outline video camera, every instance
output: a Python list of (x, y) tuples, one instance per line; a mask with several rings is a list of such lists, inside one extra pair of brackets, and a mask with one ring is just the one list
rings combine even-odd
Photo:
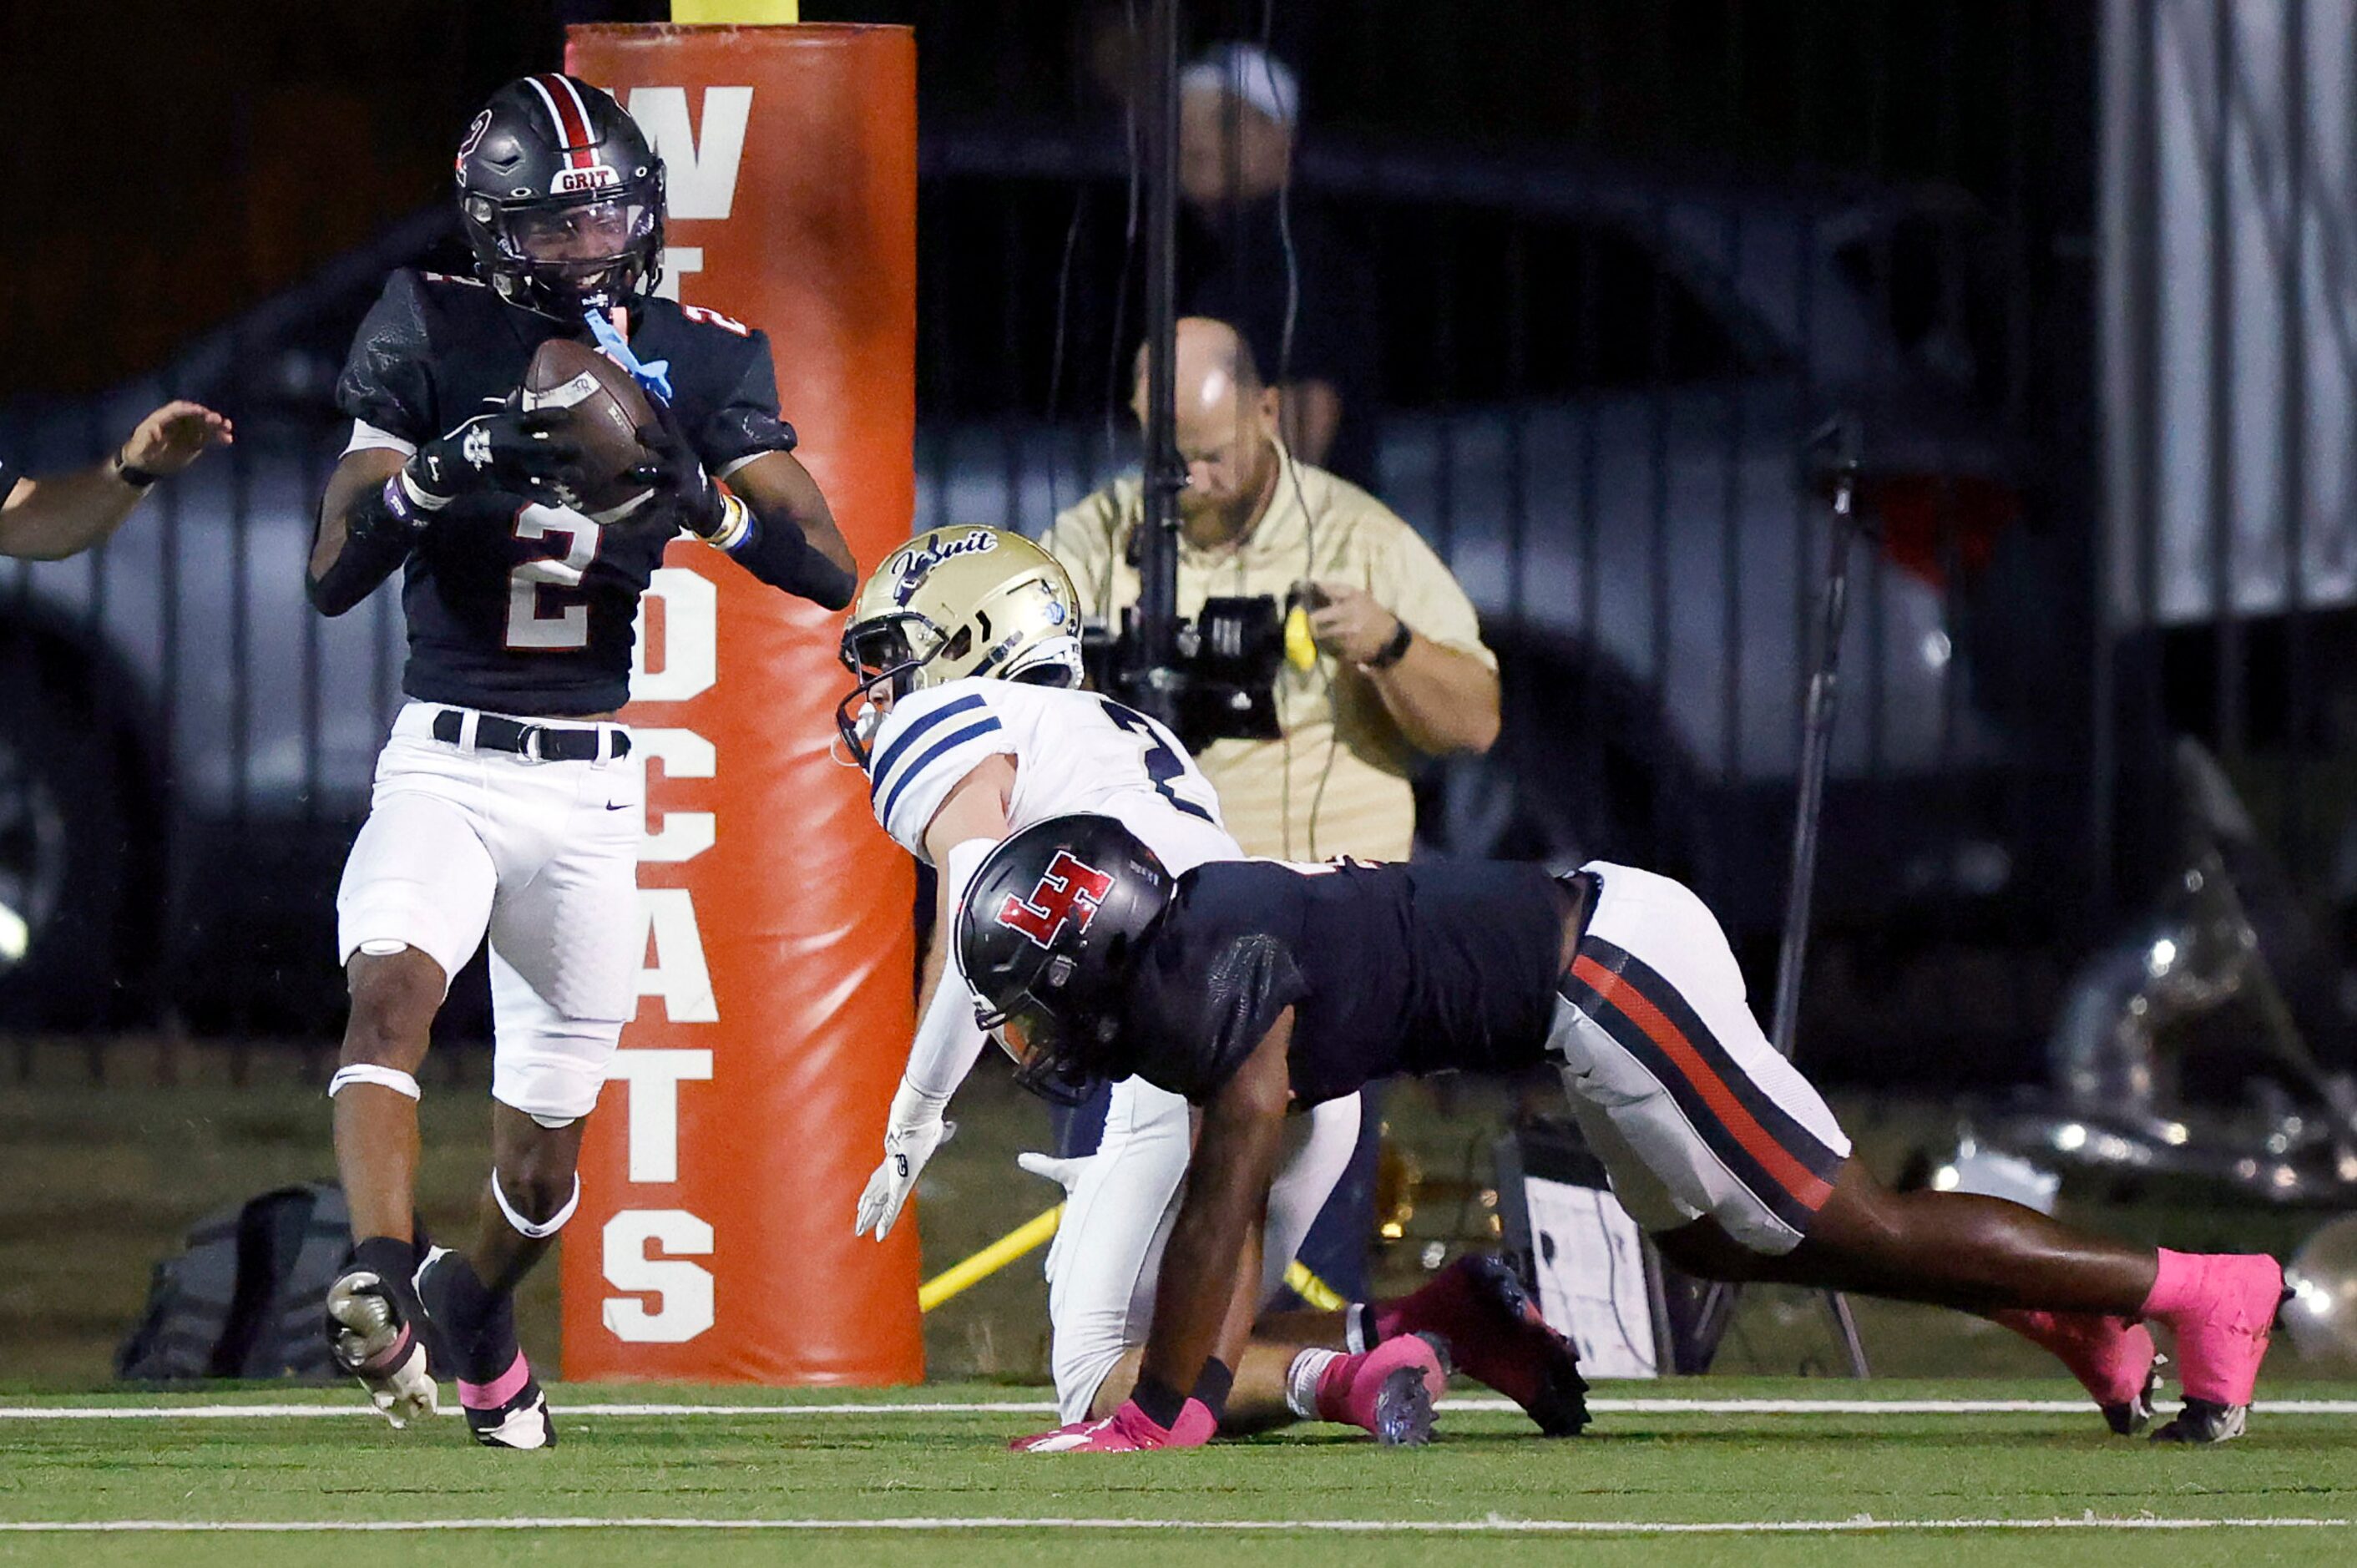
[(1173, 655), (1168, 662), (1149, 662), (1135, 607), (1123, 610), (1119, 633), (1101, 625), (1088, 626), (1082, 635), (1083, 661), (1094, 687), (1165, 723), (1191, 754), (1218, 739), (1275, 739), (1281, 736), (1274, 696), (1274, 682), (1286, 655), (1285, 618), (1291, 602), (1257, 596), (1208, 597), (1194, 618), (1177, 620), (1172, 639)]

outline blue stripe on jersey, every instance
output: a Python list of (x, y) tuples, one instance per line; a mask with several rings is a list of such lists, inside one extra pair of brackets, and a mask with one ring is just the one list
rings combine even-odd
[(905, 770), (888, 793), (877, 820), (889, 830), (893, 809), (908, 786), (924, 775), (928, 768), (941, 757), (964, 743), (1002, 727), (995, 717), (985, 715), (983, 719), (936, 742)]
[(884, 785), (894, 765), (917, 740), (949, 719), (985, 707), (985, 699), (979, 694), (971, 693), (945, 703), (912, 722), (876, 757), (871, 767), (871, 803)]

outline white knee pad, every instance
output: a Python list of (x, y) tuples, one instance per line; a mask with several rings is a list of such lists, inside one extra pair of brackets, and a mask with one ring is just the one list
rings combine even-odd
[(510, 1202), (501, 1186), (498, 1171), (493, 1169), (490, 1179), (490, 1189), (496, 1204), (502, 1215), (513, 1229), (529, 1240), (544, 1240), (559, 1232), (576, 1211), (581, 1197), (580, 1176), (576, 1173), (570, 1197), (547, 1221), (536, 1222), (526, 1219)]
[(420, 1085), (412, 1074), (375, 1064), (363, 1063), (339, 1068), (332, 1076), (327, 1090), (328, 1096), (332, 1099), (343, 1089), (353, 1084), (370, 1084), (390, 1089), (414, 1101), (421, 1100)]

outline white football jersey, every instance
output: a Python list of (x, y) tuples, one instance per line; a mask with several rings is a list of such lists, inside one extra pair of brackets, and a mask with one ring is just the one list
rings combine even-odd
[(1168, 731), (1151, 719), (1095, 693), (966, 677), (897, 699), (871, 743), (871, 804), (878, 821), (893, 838), (923, 860), (925, 830), (949, 793), (986, 757), (1003, 752), (1018, 765), (1009, 811), (1010, 829), (1020, 829), (1053, 816), (1086, 812), (1114, 816), (1153, 850), (1175, 875), (1206, 861), (1242, 859), (1242, 851), (1224, 828), (1215, 791)]

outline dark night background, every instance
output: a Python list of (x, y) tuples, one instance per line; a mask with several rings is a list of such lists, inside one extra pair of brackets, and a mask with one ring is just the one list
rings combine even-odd
[[(16, 206), (11, 286), (0, 299), (0, 350), (13, 397), (82, 392), (150, 367), (178, 343), (447, 194), (447, 151), (480, 98), (502, 80), (557, 60), (565, 21), (647, 19), (660, 5), (385, 0), (363, 7), (247, 0), (228, 27), (197, 26), (173, 0), (76, 6), (43, 1), (0, 9), (0, 58), (8, 60), (16, 127), (1, 166)], [(1273, 44), (1301, 69), (1310, 134), (1560, 159), (1589, 156), (1739, 177), (1846, 174), (1952, 182), (2048, 242), (2025, 260), (2043, 275), (2061, 240), (2083, 259), (2092, 175), (2092, 7), (2008, 3), (1748, 5), (1742, 0), (1678, 0), (1645, 6), (1513, 0), (1437, 6), (1398, 0), (1294, 0), (1273, 7)], [(1110, 128), (1114, 111), (1101, 86), (1125, 52), (1122, 6), (959, 3), (813, 4), (805, 19), (906, 22), (919, 29), (922, 123), (932, 137), (972, 124), (1055, 122)], [(985, 280), (1023, 297), (1053, 287), (1054, 253), (1070, 204), (1043, 199), (1041, 255), (1021, 252), (1022, 277)], [(1261, 5), (1214, 1), (1189, 8), (1192, 42), (1260, 34)], [(927, 230), (960, 220), (952, 194)], [(939, 356), (929, 356), (928, 396), (941, 392)]]

